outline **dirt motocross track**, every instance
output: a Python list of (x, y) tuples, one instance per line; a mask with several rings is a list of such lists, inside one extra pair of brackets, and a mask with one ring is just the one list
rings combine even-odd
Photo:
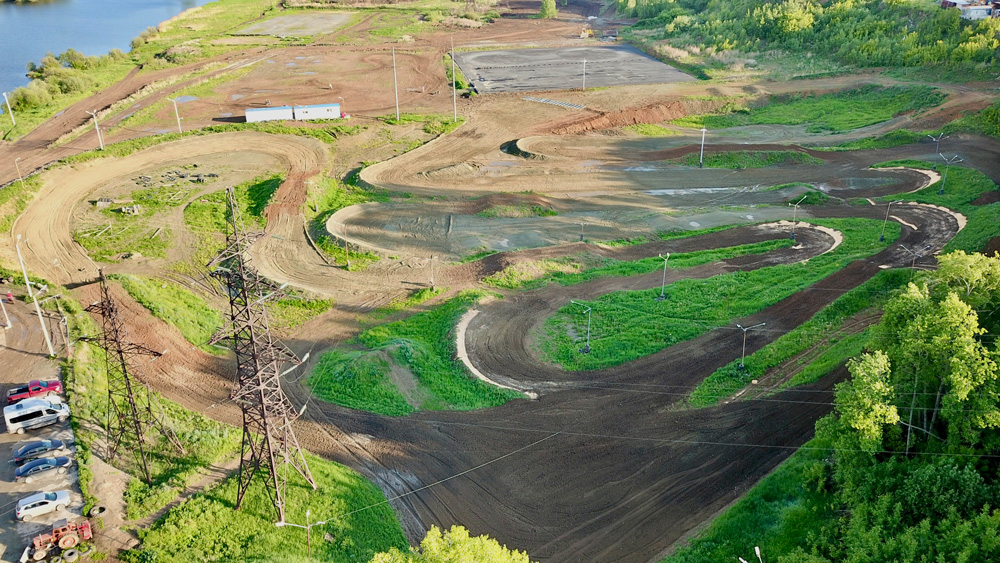
[[(471, 364), (488, 377), (539, 396), (476, 412), (420, 412), (400, 420), (354, 411), (315, 400), (296, 371), (284, 383), (294, 404), (308, 406), (295, 431), (304, 448), (359, 470), (383, 488), (412, 541), (418, 541), (429, 526), (459, 524), (530, 554), (532, 560), (567, 562), (650, 562), (738, 497), (812, 436), (815, 420), (830, 410), (832, 385), (846, 374), (841, 369), (816, 385), (708, 409), (684, 410), (677, 405), (699, 381), (740, 354), (741, 332), (726, 327), (619, 367), (589, 372), (564, 372), (538, 359), (529, 336), (533, 328), (571, 299), (591, 299), (614, 290), (657, 287), (660, 273), (524, 292), (479, 307), (464, 336)], [(630, 170), (698, 150), (694, 138), (641, 139), (603, 134), (603, 129), (653, 115), (661, 122), (682, 96), (740, 90), (745, 86), (688, 84), (545, 94), (591, 108), (578, 111), (524, 101), (513, 95), (481, 96), (460, 106), (468, 122), (459, 129), (403, 156), (364, 169), (363, 180), (390, 190), (454, 198), (530, 189), (552, 199), (565, 216), (613, 205), (657, 213), (710, 206), (779, 203), (788, 218), (780, 193), (740, 189), (748, 185), (806, 181), (826, 184), (828, 194), (848, 198), (910, 191), (928, 184), (928, 177), (913, 171), (868, 170), (870, 163), (900, 158), (930, 158), (931, 144), (849, 153), (814, 152), (823, 165), (733, 171), (680, 169)], [(336, 309), (296, 330), (285, 342), (299, 355), (338, 345), (358, 332), (357, 316), (425, 283), (429, 252), (412, 251), (357, 273), (330, 266), (302, 237), (305, 181), (331, 168), (329, 151), (313, 139), (233, 132), (167, 143), (122, 159), (106, 159), (49, 172), (43, 189), (10, 231), (28, 236), (26, 261), (35, 273), (70, 287), (81, 304), (95, 301), (95, 265), (71, 236), (72, 211), (104, 183), (194, 156), (246, 151), (288, 173), (268, 211), (268, 235), (253, 248), (254, 263), (269, 278), (336, 298)], [(898, 244), (939, 251), (961, 226), (954, 214), (928, 206), (894, 205), (891, 219), (903, 224), (900, 242), (739, 323), (767, 322), (767, 330), (749, 334), (747, 353), (760, 349), (884, 267), (907, 267), (911, 258)], [(136, 343), (172, 350), (149, 368), (148, 382), (171, 400), (236, 426), (241, 414), (228, 399), (232, 364), (203, 354), (120, 291), (115, 290)], [(455, 292), (512, 263), (581, 252), (628, 259), (787, 237), (783, 229), (743, 227), (690, 239), (611, 249), (576, 242), (499, 254), (466, 265), (440, 266), (437, 282)], [(669, 273), (671, 281), (801, 260), (824, 251), (836, 242), (821, 232), (803, 228), (799, 247)], [(54, 121), (3, 152), (2, 180), (14, 179), (13, 155), (22, 155), (33, 168), (90, 146), (83, 138), (61, 148), (44, 148), (76, 124)], [(799, 130), (774, 128), (754, 130), (751, 145), (737, 136), (715, 138), (709, 150), (762, 150), (809, 141)], [(948, 146), (995, 181), (1000, 180), (1000, 146), (992, 140), (953, 138)], [(287, 56), (333, 50), (386, 67), (386, 49), (318, 46), (292, 49)], [(761, 84), (772, 92), (843, 87), (871, 76)], [(883, 207), (834, 206), (810, 208), (809, 215), (883, 218)], [(540, 33), (536, 23), (519, 21), (502, 30), (509, 41), (523, 41)], [(414, 67), (436, 68), (447, 43), (436, 37)], [(955, 91), (946, 111), (988, 98), (979, 91)], [(440, 112), (451, 111), (449, 98), (411, 95), (412, 101)], [(422, 220), (442, 220), (468, 202), (428, 207)], [(552, 222), (553, 240), (574, 241), (577, 226)], [(426, 230), (427, 248), (448, 250), (448, 233)], [(351, 243), (395, 246), (358, 228)], [(113, 267), (129, 271), (163, 273), (156, 267), (134, 262)], [(133, 91), (123, 84), (100, 99), (108, 103)], [(378, 207), (357, 220), (376, 232)], [(366, 110), (385, 113), (385, 95), (373, 98)], [(213, 123), (208, 113), (192, 116), (189, 125)], [(562, 21), (553, 27), (579, 33), (578, 23)], [(444, 80), (436, 74), (419, 79), (438, 87)], [(500, 149), (517, 140), (520, 156)], [(232, 60), (260, 58), (258, 50)]]

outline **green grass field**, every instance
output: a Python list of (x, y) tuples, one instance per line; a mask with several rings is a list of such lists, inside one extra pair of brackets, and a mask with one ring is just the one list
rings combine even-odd
[[(632, 261), (624, 261), (587, 255), (575, 255), (557, 259), (538, 260), (527, 264), (515, 264), (482, 280), (484, 284), (501, 289), (533, 289), (554, 282), (564, 285), (572, 285), (607, 277), (625, 277), (645, 274), (663, 269), (663, 258), (653, 257)], [(787, 238), (763, 242), (709, 250), (672, 254), (667, 262), (668, 269), (682, 269), (730, 258), (752, 254), (761, 254), (785, 247), (791, 246), (795, 243)], [(532, 271), (541, 274), (532, 276)]]
[[(893, 291), (907, 282), (909, 274), (907, 270), (887, 270), (878, 273), (875, 277), (840, 297), (809, 320), (746, 358), (744, 371), (738, 369), (740, 361), (736, 360), (716, 370), (692, 391), (687, 403), (695, 407), (711, 406), (743, 389), (751, 380), (760, 378), (769, 370), (778, 366), (834, 334), (853, 316), (863, 311), (881, 307)], [(812, 383), (836, 367), (848, 358), (858, 354), (865, 341), (866, 335), (862, 333), (829, 342), (830, 348), (822, 353), (818, 359), (806, 366), (788, 382), (788, 386)]]
[[(194, 561), (286, 561), (295, 563), (306, 560), (305, 530), (274, 526), (277, 516), (259, 477), (254, 480), (239, 511), (233, 510), (236, 493), (236, 477), (232, 476), (218, 486), (200, 493), (175, 508), (150, 528), (139, 530), (141, 547), (122, 553), (121, 559), (126, 563), (186, 563)], [(314, 492), (292, 469), (289, 473), (286, 494), (286, 516), (289, 522), (305, 524), (305, 511), (311, 510), (311, 522), (324, 521), (328, 523), (312, 529), (312, 556), (314, 561), (346, 563), (367, 562), (375, 554), (393, 547), (406, 549), (407, 543), (396, 517), (380, 490), (357, 473), (339, 464), (308, 455), (307, 462), (318, 487)], [(329, 533), (334, 541), (323, 539)]]
[(310, 233), (318, 248), (337, 263), (345, 263), (349, 258), (352, 271), (360, 270), (381, 259), (377, 254), (344, 249), (343, 242), (331, 236), (327, 229), (326, 223), (333, 214), (346, 207), (376, 201), (388, 201), (388, 196), (383, 193), (363, 189), (354, 185), (346, 184), (332, 178), (324, 178), (308, 191), (305, 213)]
[[(383, 351), (392, 362), (409, 370), (415, 377), (417, 399), (421, 410), (468, 410), (498, 406), (512, 399), (523, 398), (522, 394), (485, 383), (473, 377), (456, 357), (454, 328), (460, 317), (486, 294), (480, 291), (469, 290), (461, 293), (438, 306), (400, 321), (379, 325), (366, 330), (359, 335), (358, 340), (372, 351)], [(309, 377), (308, 384), (323, 398), (348, 407), (397, 416), (407, 414), (401, 394), (388, 388), (392, 385), (387, 378), (389, 366), (382, 356), (334, 351), (325, 353)]]
[(773, 304), (846, 266), (850, 262), (881, 250), (898, 237), (900, 225), (891, 223), (884, 243), (878, 243), (881, 221), (861, 219), (832, 219), (812, 222), (836, 229), (844, 233), (844, 242), (832, 252), (812, 258), (808, 262), (768, 267), (752, 271), (741, 271), (701, 280), (682, 280), (668, 285), (664, 302), (655, 300), (660, 289), (615, 292), (585, 303), (592, 308), (591, 353), (578, 354), (586, 336), (587, 316), (584, 306), (566, 305), (545, 322), (542, 334), (538, 335), (541, 350), (545, 358), (569, 370), (594, 369), (616, 365), (654, 353), (670, 345), (693, 338), (713, 328), (724, 326)]
[[(741, 169), (748, 168), (760, 168), (772, 166), (811, 165), (824, 163), (821, 159), (816, 158), (802, 152), (794, 151), (735, 151), (731, 152), (710, 152), (705, 154), (703, 160), (704, 167), (709, 168)], [(699, 153), (691, 153), (680, 159), (673, 161), (688, 166), (698, 166), (700, 157)]]
[(832, 133), (848, 131), (886, 121), (897, 115), (939, 105), (946, 97), (934, 88), (926, 86), (903, 86), (881, 87), (873, 85), (867, 85), (859, 88), (829, 94), (798, 96), (774, 96), (768, 105), (754, 108), (734, 108), (732, 112), (716, 115), (691, 116), (675, 120), (673, 124), (686, 127), (715, 129), (760, 124), (795, 125), (808, 124), (807, 131), (815, 133), (828, 132)]

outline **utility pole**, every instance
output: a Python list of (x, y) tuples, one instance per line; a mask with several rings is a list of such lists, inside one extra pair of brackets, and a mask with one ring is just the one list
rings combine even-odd
[(592, 307), (590, 307), (581, 303), (571, 300), (571, 303), (582, 306), (586, 308), (585, 312), (586, 312), (588, 316), (587, 331), (586, 344), (584, 348), (579, 350), (582, 354), (587, 354), (591, 351), (590, 344), (591, 320)]
[(885, 216), (880, 236), (879, 242), (884, 242), (885, 238), (884, 233), (889, 215), (890, 209), (892, 204), (897, 202), (895, 201), (888, 202)]
[(454, 41), (452, 37), (451, 42), (451, 60), (452, 64), (453, 86), (453, 122), (457, 123), (457, 79), (455, 66), (455, 62)]
[(952, 164), (965, 161), (956, 154), (951, 159), (947, 159), (941, 154), (946, 163), (946, 170), (943, 178), (941, 187), (938, 192), (938, 195), (944, 195), (945, 188), (946, 182), (951, 163)]
[(708, 130), (703, 126), (701, 129), (702, 136), (701, 141), (701, 147), (699, 161), (699, 168), (703, 168), (703, 157), (704, 153), (705, 137)]
[(430, 286), (432, 291), (436, 290), (435, 289), (434, 272), (434, 265), (435, 261), (438, 257), (437, 255), (433, 255), (430, 259)]
[(582, 89), (586, 91), (586, 60), (584, 57), (583, 62), (583, 80)]
[(31, 288), (31, 283), (28, 277), (22, 255), (19, 248), (19, 244), (21, 240), (21, 235), (17, 235), (15, 246), (25, 281), (29, 298), (33, 303), (37, 314), (50, 357), (55, 357), (55, 353), (51, 341), (49, 334), (42, 315), (40, 309), (38, 302), (35, 298)]
[(586, 222), (580, 222), (581, 229), (580, 236), (580, 240), (582, 243), (585, 239), (585, 233), (584, 231)]
[(741, 361), (738, 368), (740, 370), (745, 370), (745, 354), (747, 335), (748, 331), (760, 327), (765, 326), (766, 322), (762, 322), (755, 325), (748, 327), (744, 327), (737, 323), (737, 327), (743, 331), (743, 345), (742, 352)]
[(3, 95), (8, 111), (10, 117), (12, 122), (12, 126), (16, 126), (16, 123), (12, 109), (10, 105), (8, 97), (6, 92), (3, 92)]
[(400, 118), (399, 109), (398, 86), (397, 80), (396, 61), (394, 47), (392, 49), (393, 70), (394, 86), (395, 101), (396, 111), (396, 121), (398, 122)]
[(665, 279), (667, 268), (667, 263), (671, 254), (668, 252), (665, 257), (660, 253), (659, 257), (664, 259), (664, 266), (662, 279), (661, 284), (661, 294), (657, 297), (657, 301), (661, 301), (666, 299), (665, 294)]
[(84, 111), (89, 114), (93, 117), (95, 128), (99, 141), (100, 150), (104, 150), (103, 139), (99, 127), (96, 110), (94, 111)]
[(799, 205), (808, 196), (804, 195), (799, 201), (793, 204), (789, 202), (788, 205), (793, 206), (793, 221), (790, 238), (792, 241), (796, 240), (795, 228), (797, 223), (797, 209)]
[(102, 322), (101, 336), (81, 339), (94, 342), (104, 350), (108, 387), (109, 406), (107, 424), (108, 462), (113, 461), (121, 448), (131, 449), (140, 465), (147, 484), (153, 484), (148, 463), (149, 454), (146, 442), (151, 429), (158, 430), (180, 453), (185, 453), (183, 446), (165, 420), (161, 408), (154, 408), (155, 396), (137, 375), (135, 357), (142, 355), (160, 357), (161, 353), (131, 342), (128, 338), (124, 322), (119, 315), (117, 305), (110, 293), (104, 271), (99, 270), (101, 300), (88, 307), (86, 311), (100, 315)]
[[(912, 282), (913, 274), (915, 267), (915, 263), (916, 259), (923, 257), (923, 254), (918, 254), (906, 247), (900, 244), (900, 248), (901, 248), (911, 255), (911, 270), (910, 274), (909, 281)], [(930, 245), (924, 246), (925, 251), (930, 249)]]
[(236, 371), (234, 385), (230, 397), (243, 412), (243, 431), (237, 495), (235, 508), (239, 509), (255, 475), (260, 474), (267, 492), (279, 516), (279, 521), (285, 521), (285, 495), (288, 465), (292, 466), (314, 490), (316, 486), (291, 425), (302, 413), (295, 410), (281, 388), (281, 366), (286, 363), (301, 365), (301, 360), (270, 334), (266, 302), (282, 291), (258, 273), (249, 261), (249, 250), (254, 238), (246, 232), (234, 190), (231, 186), (226, 190), (228, 207), (227, 248), (207, 266), (215, 268), (212, 275), (223, 281), (230, 304), (230, 319), (228, 326), (212, 337), (210, 344), (228, 339), (236, 357)]
[(166, 98), (172, 102), (174, 107), (178, 130), (179, 133), (182, 133), (181, 122), (178, 109), (177, 100), (174, 98)]

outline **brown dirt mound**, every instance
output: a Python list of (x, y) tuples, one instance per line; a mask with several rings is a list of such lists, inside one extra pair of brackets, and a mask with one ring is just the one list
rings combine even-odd
[(1000, 253), (1000, 237), (994, 237), (988, 241), (983, 250), (982, 253), (988, 256), (992, 256), (997, 253)]
[(471, 215), (483, 212), (488, 209), (500, 206), (538, 206), (548, 209), (552, 207), (551, 203), (548, 199), (537, 194), (498, 193), (485, 196), (469, 201), (462, 210), (462, 212)]
[(970, 202), (974, 205), (988, 205), (993, 203), (1000, 202), (1000, 191), (994, 191), (990, 192), (987, 192), (983, 194), (972, 202)]
[(639, 108), (633, 108), (617, 111), (603, 112), (596, 116), (588, 116), (552, 129), (551, 133), (559, 135), (566, 134), (577, 134), (586, 132), (627, 126), (645, 123), (658, 123), (683, 117), (689, 114), (689, 109), (685, 103), (678, 101), (666, 102)]

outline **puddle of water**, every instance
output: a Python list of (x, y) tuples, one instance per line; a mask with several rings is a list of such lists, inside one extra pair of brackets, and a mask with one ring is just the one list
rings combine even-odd
[(302, 60), (306, 58), (305, 56), (298, 56), (294, 58), (297, 60)]
[(286, 66), (292, 67), (297, 66), (297, 64), (293, 62), (289, 62), (285, 64), (287, 65)]
[(696, 228), (701, 227), (701, 225), (699, 222), (695, 221), (688, 222), (691, 227), (695, 227)]
[(196, 100), (199, 98), (195, 96), (185, 95), (187, 96), (181, 96), (176, 98), (176, 102), (181, 104), (184, 103)]
[(297, 73), (299, 75), (315, 75), (318, 73), (314, 71), (309, 71), (305, 72)]
[(56, 116), (56, 117), (61, 115), (65, 113), (65, 110), (61, 111), (54, 115)]
[(245, 95), (241, 94), (234, 94), (231, 96), (231, 100), (235, 101), (241, 99), (245, 97)]
[(648, 195), (658, 196), (665, 195), (688, 195), (702, 193), (721, 193), (737, 191), (742, 191), (742, 188), (724, 187), (717, 188), (701, 188), (679, 189), (669, 189), (651, 190), (644, 192)]
[(275, 64), (275, 61), (273, 60), (267, 60), (266, 63), (271, 64)]

